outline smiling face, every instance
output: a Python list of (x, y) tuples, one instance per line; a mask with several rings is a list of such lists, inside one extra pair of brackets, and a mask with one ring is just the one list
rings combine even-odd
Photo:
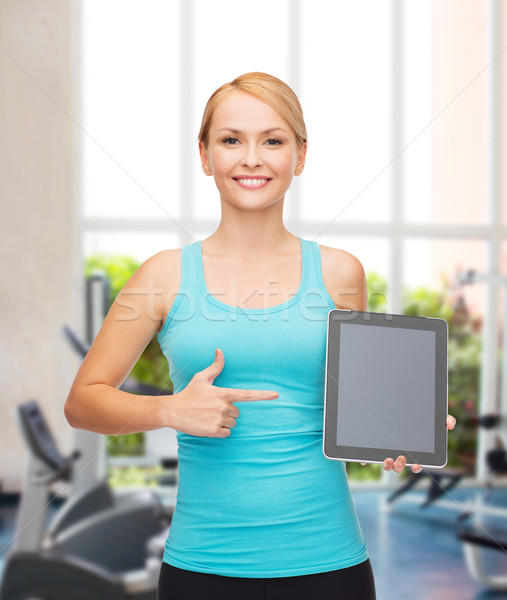
[(301, 149), (297, 146), (295, 133), (274, 109), (254, 96), (243, 92), (233, 92), (223, 99), (215, 110), (209, 132), (207, 149), (201, 141), (199, 147), (203, 169), (206, 175), (213, 176), (222, 200), (243, 208), (263, 208), (283, 199), (294, 175), (299, 175), (303, 170), (306, 152), (306, 144)]

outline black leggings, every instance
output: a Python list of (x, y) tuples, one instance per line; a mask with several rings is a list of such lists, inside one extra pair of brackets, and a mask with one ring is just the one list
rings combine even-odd
[(183, 570), (162, 562), (158, 585), (157, 600), (195, 600), (203, 597), (209, 600), (310, 600), (327, 597), (333, 600), (375, 600), (376, 596), (373, 572), (369, 557), (366, 561), (354, 566), (328, 572), (288, 577), (264, 578), (231, 577)]

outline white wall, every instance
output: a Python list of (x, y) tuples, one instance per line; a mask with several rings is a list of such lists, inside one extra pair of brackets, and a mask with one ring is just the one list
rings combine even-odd
[(0, 477), (4, 492), (21, 490), (27, 453), (15, 421), (15, 406), (29, 399), (38, 399), (46, 412), (49, 420), (65, 450), (69, 450), (73, 431), (64, 418), (63, 405), (79, 363), (60, 332), (65, 322), (82, 332), (82, 287), (80, 251), (81, 243), (78, 218), (80, 209), (79, 190), (79, 81), (79, 35), (75, 2), (69, 0), (0, 0), (0, 179), (1, 183), (0, 244), (1, 267), (0, 290)]

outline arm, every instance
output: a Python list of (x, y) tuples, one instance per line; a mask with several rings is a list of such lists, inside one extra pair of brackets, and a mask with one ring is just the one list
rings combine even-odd
[[(228, 437), (240, 414), (235, 402), (268, 400), (277, 397), (278, 393), (267, 390), (251, 390), (216, 387), (212, 383), (224, 367), (224, 353), (218, 348), (215, 360), (210, 366), (196, 373), (186, 387), (176, 394), (151, 396), (131, 394), (118, 389), (130, 372), (148, 343), (162, 326), (163, 316), (169, 312), (173, 299), (179, 288), (181, 265), (179, 251), (163, 251), (143, 263), (117, 296), (104, 321), (74, 380), (64, 407), (65, 416), (72, 427), (109, 435), (121, 435), (167, 427), (192, 435), (207, 437)], [(168, 281), (163, 290), (159, 282)]]
[[(77, 373), (68, 395), (64, 409), (65, 415), (71, 427), (112, 435), (119, 435), (156, 429), (168, 425), (170, 420), (168, 413), (168, 395), (146, 396), (127, 393), (118, 389), (129, 374), (147, 345), (162, 325), (165, 301), (171, 302), (179, 284), (180, 273), (179, 250), (162, 251), (144, 262), (124, 286), (113, 303), (99, 331)], [(168, 281), (165, 292), (159, 283), (163, 281)]]

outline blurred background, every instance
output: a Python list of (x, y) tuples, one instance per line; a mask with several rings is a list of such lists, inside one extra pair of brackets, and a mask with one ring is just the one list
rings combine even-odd
[[(504, 327), (507, 304), (507, 2), (500, 0), (457, 0), (413, 2), (398, 0), (257, 0), (254, 5), (225, 0), (0, 0), (1, 341), (0, 346), (0, 574), (9, 561), (21, 532), (37, 529), (27, 547), (41, 546), (44, 536), (66, 533), (50, 523), (67, 502), (102, 481), (113, 497), (133, 497), (149, 490), (160, 503), (159, 523), (168, 525), (177, 487), (176, 441), (171, 429), (106, 438), (72, 430), (62, 409), (77, 369), (114, 297), (144, 260), (161, 250), (179, 247), (212, 234), (220, 220), (219, 199), (212, 180), (202, 174), (196, 144), (203, 107), (214, 89), (248, 71), (266, 71), (288, 82), (300, 98), (310, 136), (305, 174), (295, 179), (285, 201), (285, 225), (294, 234), (356, 254), (367, 271), (370, 310), (445, 318), (449, 324), (449, 412), (457, 418), (457, 427), (449, 436), (449, 461), (442, 472), (423, 472), (415, 484), (409, 474), (386, 473), (379, 465), (346, 464), (350, 482), (376, 576), (378, 598), (479, 598), (507, 596), (507, 534), (502, 534), (507, 510), (507, 462), (504, 451), (507, 405), (507, 355)], [(133, 393), (173, 389), (167, 364), (154, 337), (133, 370), (128, 383)], [(19, 406), (35, 400), (41, 445), (51, 439), (64, 461), (50, 465), (20, 419)], [(35, 498), (37, 489), (41, 500), (20, 517), (23, 497)], [(48, 472), (42, 485), (36, 476), (34, 464)], [(59, 597), (39, 592), (41, 600)], [(124, 567), (109, 565), (116, 574)]]

